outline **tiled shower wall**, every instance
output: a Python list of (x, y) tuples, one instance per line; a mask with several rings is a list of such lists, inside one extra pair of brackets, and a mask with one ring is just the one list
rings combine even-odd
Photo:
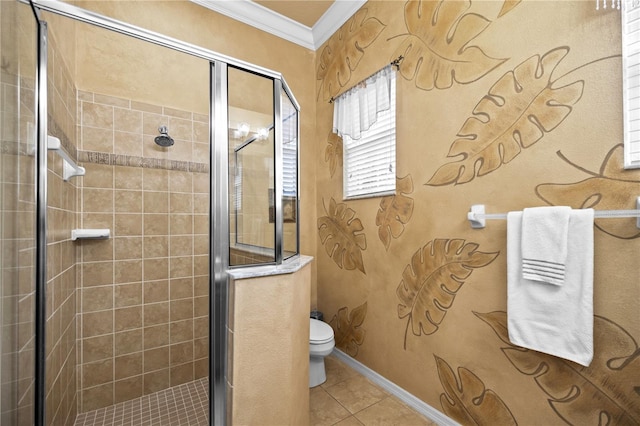
[[(110, 228), (112, 237), (107, 240), (82, 240), (78, 308), (78, 336), (79, 412), (88, 411), (151, 393), (208, 375), (208, 299), (209, 169), (208, 116), (87, 92), (78, 92), (80, 160), (86, 168), (86, 174), (82, 179), (80, 228)], [(158, 147), (153, 140), (162, 124), (167, 127), (176, 144), (168, 148)]]

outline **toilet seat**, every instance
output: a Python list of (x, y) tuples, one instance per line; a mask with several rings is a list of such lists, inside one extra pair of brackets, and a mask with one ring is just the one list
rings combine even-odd
[(331, 326), (321, 321), (314, 319), (310, 318), (310, 344), (314, 345), (318, 345), (328, 343), (334, 339), (334, 334), (333, 330)]

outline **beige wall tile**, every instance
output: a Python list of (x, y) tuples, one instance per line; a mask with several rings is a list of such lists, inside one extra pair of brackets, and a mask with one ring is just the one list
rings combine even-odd
[(84, 127), (90, 127), (108, 129), (113, 129), (113, 114), (114, 108), (107, 105), (103, 105), (87, 102), (82, 102), (82, 121), (81, 125)]
[(167, 214), (149, 214), (145, 214), (144, 229), (144, 235), (169, 235), (169, 218)]
[(169, 270), (169, 274), (171, 278), (189, 277), (193, 276), (193, 256), (185, 256), (181, 257), (170, 257), (169, 260), (170, 265)]
[(82, 350), (82, 362), (85, 363), (113, 357), (113, 335), (111, 334), (101, 336), (90, 338), (85, 338), (81, 340)]
[(194, 357), (193, 354), (194, 344), (190, 341), (178, 344), (171, 345), (170, 350), (170, 365), (173, 366), (193, 361)]
[(145, 374), (144, 373), (143, 392), (145, 395), (159, 391), (165, 389), (170, 386), (170, 379), (169, 370), (168, 368)]
[(162, 257), (164, 258), (169, 256), (169, 237), (162, 235), (164, 236), (144, 236), (144, 258), (153, 258)]
[(178, 321), (193, 318), (193, 299), (189, 298), (189, 299), (173, 300), (170, 302), (171, 322)]
[(144, 259), (144, 281), (154, 281), (167, 279), (169, 274), (168, 269), (168, 263), (167, 259)]
[(169, 193), (170, 213), (191, 213), (193, 210), (193, 198), (192, 194), (174, 193)]
[(133, 259), (137, 259), (142, 257), (142, 237), (117, 237), (113, 238), (114, 252), (114, 259), (117, 260)]
[(190, 235), (179, 235), (175, 236), (171, 236), (169, 240), (169, 249), (172, 257), (175, 256), (189, 256), (193, 254), (193, 237)]
[(188, 320), (178, 321), (172, 321), (170, 324), (170, 340), (171, 344), (183, 342), (194, 339), (193, 326), (195, 320), (189, 319)]
[(97, 286), (111, 284), (113, 281), (113, 262), (94, 262), (92, 263), (85, 263), (82, 265), (83, 283), (83, 287)]
[(137, 259), (135, 260), (130, 260), (114, 261), (114, 283), (118, 284), (125, 283), (131, 283), (138, 282), (142, 281), (142, 260)]
[(92, 337), (102, 335), (113, 332), (113, 311), (111, 310), (104, 311), (85, 313), (82, 316), (82, 337)]
[(171, 367), (170, 370), (170, 376), (171, 386), (176, 386), (194, 380), (193, 367), (193, 362), (189, 362), (184, 364)]
[(167, 323), (169, 323), (170, 319), (169, 312), (169, 302), (160, 302), (162, 303), (144, 304), (144, 323), (145, 327)]
[(167, 213), (169, 210), (169, 197), (167, 192), (157, 192), (145, 191), (143, 197), (143, 209), (144, 213)]
[(116, 308), (123, 307), (138, 305), (142, 304), (142, 283), (140, 282), (128, 284), (118, 285), (114, 286), (114, 304)]
[(142, 112), (134, 110), (121, 108), (114, 108), (114, 126), (115, 130), (122, 132), (126, 132), (138, 134), (142, 134)]
[(98, 228), (102, 229), (105, 228), (110, 229), (114, 229), (114, 218), (113, 214), (87, 213), (82, 213), (82, 226), (85, 228)]
[(150, 191), (158, 191), (165, 192), (169, 190), (169, 183), (168, 181), (169, 171), (162, 169), (158, 169), (144, 168), (143, 171), (143, 189)]
[(130, 104), (128, 100), (121, 98), (102, 94), (94, 93), (94, 103), (99, 104), (103, 104), (111, 106), (121, 107), (125, 108), (129, 108)]
[(167, 107), (165, 107), (167, 106), (163, 107), (163, 111), (164, 115), (167, 115), (173, 117), (181, 118), (190, 121), (192, 118), (192, 113), (190, 112), (176, 109)]
[(209, 296), (202, 296), (194, 298), (194, 317), (200, 317), (209, 315)]
[(113, 190), (101, 189), (86, 188), (82, 190), (83, 204), (83, 212), (91, 212), (100, 213), (113, 212), (113, 208), (114, 194)]
[(158, 128), (162, 126), (166, 126), (169, 127), (169, 117), (158, 114), (149, 113), (145, 112), (143, 115), (143, 134), (147, 135), (151, 135), (155, 136), (159, 134)]
[(207, 337), (194, 339), (193, 348), (193, 358), (196, 359), (207, 358), (209, 355), (209, 339)]
[(82, 403), (82, 412), (91, 411), (96, 409), (113, 405), (113, 383), (108, 383), (106, 384), (83, 390), (81, 393)]
[[(194, 232), (193, 223), (194, 225), (194, 216), (187, 214), (172, 214), (170, 217), (170, 235), (181, 235), (190, 234)], [(207, 223), (207, 234), (208, 232), (208, 221)]]
[(134, 307), (120, 308), (114, 310), (114, 330), (118, 332), (142, 327), (142, 306), (132, 306)]
[(178, 278), (170, 280), (170, 296), (171, 300), (189, 298), (193, 296), (193, 279), (190, 277), (186, 278)]
[(210, 222), (208, 215), (193, 215), (193, 233), (195, 234), (208, 235)]
[(106, 240), (101, 239), (99, 240), (88, 240), (81, 240), (81, 245), (83, 260), (85, 262), (93, 262), (113, 260), (113, 240), (110, 239)]
[(114, 193), (114, 204), (115, 212), (122, 213), (142, 213), (142, 191), (116, 190)]
[(191, 194), (192, 191), (193, 179), (192, 180), (193, 173), (180, 171), (169, 171), (169, 191), (173, 193), (178, 192), (183, 193), (187, 193)]
[(83, 127), (81, 132), (82, 136), (82, 140), (81, 149), (87, 151), (91, 151), (107, 153), (113, 153), (114, 141), (114, 134), (113, 129), (109, 128), (108, 129), (102, 128)]
[(193, 209), (194, 213), (203, 214), (208, 214), (210, 209), (209, 210), (210, 202), (210, 198), (209, 194), (195, 194), (193, 197), (194, 204)]
[(194, 296), (198, 297), (199, 296), (209, 296), (209, 280), (208, 276), (206, 277), (194, 277), (193, 286)]
[(169, 284), (167, 280), (163, 280), (159, 281), (152, 281), (144, 283), (144, 303), (154, 303), (169, 300)]
[[(203, 358), (205, 359), (201, 359), (194, 361), (194, 379), (199, 379), (205, 377), (209, 375), (209, 362), (208, 358)], [(231, 397), (230, 395), (229, 398)]]
[(169, 367), (170, 350), (169, 346), (165, 346), (144, 351), (144, 369), (145, 373), (161, 369), (165, 369)]
[(115, 188), (120, 189), (142, 189), (142, 183), (143, 169), (139, 168), (132, 167), (114, 166), (114, 180)]
[(113, 286), (101, 286), (99, 287), (90, 287), (79, 290), (82, 295), (82, 312), (86, 313), (90, 312), (99, 311), (113, 308)]
[(131, 100), (131, 108), (132, 110), (136, 110), (154, 113), (158, 114), (162, 114), (162, 109), (164, 109), (160, 106), (147, 103), (138, 101)]
[(198, 256), (194, 256), (193, 261), (193, 274), (201, 276), (209, 274), (209, 255), (200, 255)]
[(170, 340), (169, 337), (169, 324), (156, 325), (158, 326), (145, 327), (144, 332), (144, 350), (158, 347), (168, 345)]
[(134, 376), (138, 376), (142, 374), (142, 352), (135, 352), (130, 354), (119, 356), (115, 358), (115, 380), (119, 380)]
[(127, 401), (143, 396), (143, 375), (138, 375), (140, 376), (131, 377), (121, 380), (116, 381), (114, 384), (114, 392), (115, 394), (114, 403), (118, 404), (116, 403)]
[(116, 154), (127, 155), (141, 157), (143, 154), (143, 137), (141, 134), (116, 131), (115, 130), (113, 138), (113, 152)]
[(141, 351), (143, 348), (143, 329), (134, 329), (131, 330), (115, 333), (114, 341), (115, 353), (116, 356), (120, 355), (129, 354), (135, 352)]
[(106, 359), (90, 363), (86, 363), (82, 365), (82, 385), (84, 389), (103, 384), (113, 381), (113, 376), (114, 364), (112, 358)]
[(84, 165), (86, 172), (82, 179), (82, 188), (97, 188), (110, 189), (113, 187), (114, 171), (114, 167), (109, 165), (96, 164), (92, 163), (86, 163)]
[(193, 337), (198, 338), (207, 337), (209, 334), (209, 317), (201, 317), (193, 319)]
[(115, 222), (115, 236), (131, 236), (142, 235), (143, 227), (142, 214), (116, 214), (114, 222)]

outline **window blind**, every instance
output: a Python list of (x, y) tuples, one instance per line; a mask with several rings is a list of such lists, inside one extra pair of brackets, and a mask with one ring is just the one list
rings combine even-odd
[(298, 116), (297, 112), (289, 102), (283, 102), (283, 113), (286, 117), (283, 121), (283, 196), (290, 197), (297, 197), (297, 146)]
[(622, 31), (623, 71), (624, 151), (624, 168), (640, 168), (640, 0), (622, 1)]
[(343, 184), (343, 198), (359, 198), (367, 196), (381, 196), (395, 193), (395, 185), (396, 99), (396, 85), (395, 72), (392, 71), (390, 81), (390, 100), (388, 109), (378, 112), (376, 121), (368, 130), (362, 131), (359, 139), (354, 139), (347, 135), (343, 135), (343, 161), (344, 165)]

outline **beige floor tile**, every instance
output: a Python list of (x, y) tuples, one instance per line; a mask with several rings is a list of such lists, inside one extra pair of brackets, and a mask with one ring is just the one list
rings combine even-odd
[(381, 426), (392, 425), (415, 426), (431, 426), (435, 424), (408, 407), (396, 398), (391, 396), (355, 414), (355, 417), (366, 426)]
[(351, 416), (335, 424), (335, 426), (364, 426), (355, 416)]
[(334, 356), (329, 356), (325, 358), (325, 368), (327, 381), (321, 385), (326, 388), (333, 385), (352, 377), (359, 375), (359, 373), (354, 370), (343, 362)]
[(328, 394), (334, 398), (352, 413), (356, 413), (380, 401), (388, 396), (386, 392), (373, 384), (361, 375), (357, 375), (332, 386), (324, 387)]
[(352, 414), (333, 398), (321, 387), (317, 387), (310, 389), (310, 399), (309, 403), (310, 409), (310, 425), (314, 426), (327, 425), (333, 425), (343, 419), (348, 417)]

